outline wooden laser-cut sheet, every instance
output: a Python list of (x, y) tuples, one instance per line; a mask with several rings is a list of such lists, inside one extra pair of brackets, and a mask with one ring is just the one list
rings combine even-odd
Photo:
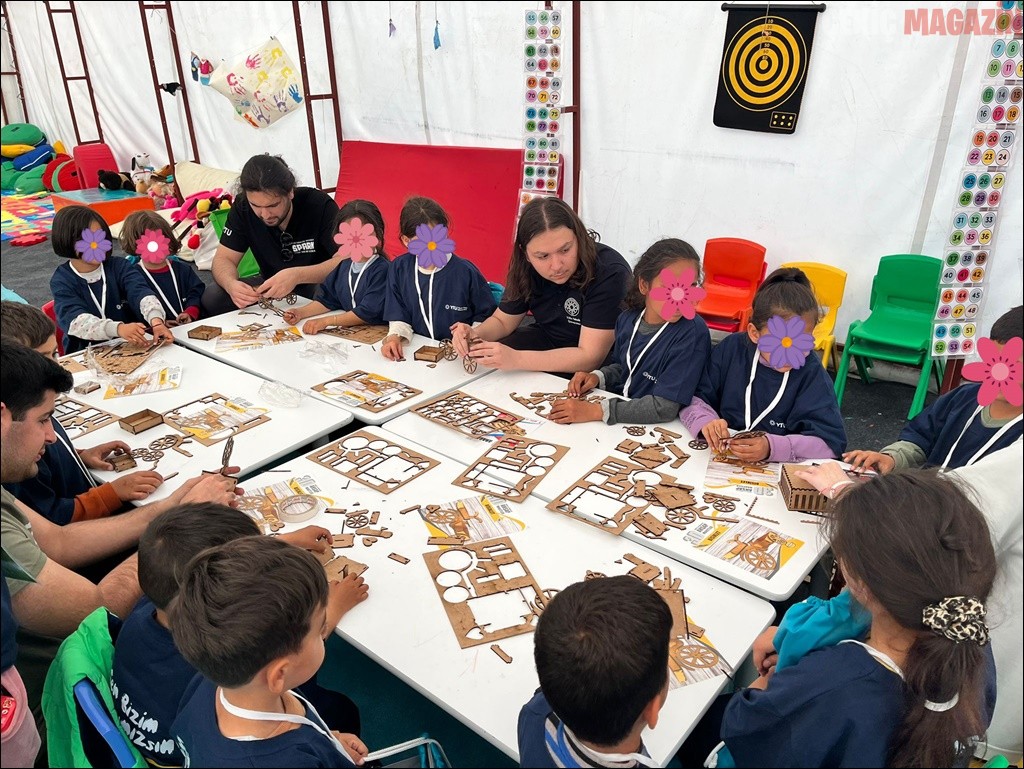
[(396, 443), (364, 431), (356, 431), (306, 457), (311, 460), (333, 471), (387, 495), (437, 466), (439, 462)]
[(127, 375), (133, 372), (146, 362), (153, 353), (162, 346), (158, 344), (137, 345), (124, 342), (112, 345), (105, 345), (90, 347), (85, 354), (86, 360), (91, 366), (108, 374), (119, 375)]
[(494, 443), (484, 454), (469, 465), (452, 484), (484, 494), (500, 496), (511, 501), (520, 502), (526, 498), (554, 466), (570, 450), (566, 447), (520, 436), (504, 436)]
[(516, 425), (523, 418), (457, 390), (450, 393), (436, 397), (411, 409), (412, 412), (435, 423), (474, 438), (503, 435), (522, 435), (524, 431)]
[(318, 333), (326, 334), (354, 342), (372, 345), (384, 339), (388, 334), (389, 327), (385, 325), (357, 325), (359, 326), (342, 327), (338, 326), (328, 327)]
[(356, 370), (312, 387), (312, 389), (349, 406), (356, 408), (362, 408), (374, 413), (379, 413), (421, 393), (422, 391), (381, 375), (360, 370)]
[(62, 395), (57, 400), (55, 407), (54, 416), (68, 434), (70, 438), (74, 440), (92, 431), (113, 423), (118, 417), (103, 410)]
[(258, 408), (240, 399), (230, 399), (218, 393), (214, 393), (168, 411), (164, 416), (164, 422), (173, 428), (192, 437), (205, 446), (209, 446), (269, 421), (270, 417), (266, 415), (266, 409)]
[(514, 392), (510, 393), (509, 397), (540, 416), (547, 417), (551, 410), (552, 404), (557, 401), (571, 399), (594, 403), (599, 403), (607, 399), (603, 396), (597, 395), (587, 395), (577, 398), (572, 398), (568, 393), (568, 389), (558, 393), (540, 392), (533, 392), (527, 397)]
[(461, 648), (469, 648), (533, 631), (546, 598), (510, 539), (503, 537), (423, 554), (430, 576)]

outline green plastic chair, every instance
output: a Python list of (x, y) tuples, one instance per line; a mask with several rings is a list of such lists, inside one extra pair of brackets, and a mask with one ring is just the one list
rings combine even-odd
[(870, 316), (865, 320), (851, 323), (835, 383), (835, 394), (841, 406), (851, 358), (855, 358), (860, 375), (867, 385), (871, 383), (869, 369), (871, 360), (882, 360), (921, 367), (921, 371), (907, 418), (912, 419), (923, 410), (930, 376), (934, 370), (937, 378), (940, 374), (940, 367), (934, 366), (930, 353), (932, 326), (938, 302), (938, 288), (942, 266), (941, 259), (918, 254), (899, 254), (881, 257), (873, 282), (870, 300)]
[[(238, 265), (238, 278), (246, 278), (259, 274), (260, 269), (250, 248), (243, 256)], [(210, 212), (209, 220), (219, 238), (222, 234), (229, 210), (225, 209)]]

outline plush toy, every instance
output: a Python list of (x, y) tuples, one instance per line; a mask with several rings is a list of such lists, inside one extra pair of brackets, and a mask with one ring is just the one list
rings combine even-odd
[(142, 193), (147, 193), (150, 179), (155, 170), (151, 163), (148, 153), (141, 153), (134, 156), (131, 163), (131, 175), (134, 182), (136, 191)]
[(98, 171), (99, 188), (110, 191), (123, 190), (136, 191), (135, 185), (129, 173), (123, 172), (100, 170)]
[(176, 208), (179, 204), (173, 173), (173, 166), (166, 164), (163, 168), (151, 173), (148, 187), (146, 191), (153, 199), (155, 208), (160, 209)]

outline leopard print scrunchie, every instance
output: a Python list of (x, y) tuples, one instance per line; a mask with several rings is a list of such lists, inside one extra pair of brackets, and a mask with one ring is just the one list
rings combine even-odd
[(937, 604), (932, 604), (924, 608), (922, 615), (922, 623), (935, 633), (956, 643), (970, 641), (984, 647), (989, 642), (989, 631), (985, 622), (986, 610), (984, 604), (975, 598), (967, 596), (955, 596), (945, 598)]

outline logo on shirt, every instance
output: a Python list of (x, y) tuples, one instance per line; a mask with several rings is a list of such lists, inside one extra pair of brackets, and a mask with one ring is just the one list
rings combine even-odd
[(769, 420), (769, 424), (774, 427), (776, 427), (785, 430), (787, 425), (781, 421)]
[(458, 306), (447, 304), (445, 306), (445, 310), (460, 312), (468, 312), (468, 306)]
[(573, 297), (568, 297), (564, 303), (564, 309), (566, 314), (574, 318), (578, 316), (581, 308), (578, 300)]
[(315, 243), (311, 238), (310, 240), (294, 241), (291, 246), (291, 250), (295, 255), (304, 254), (311, 254), (315, 252)]
[(223, 229), (223, 234), (227, 236), (231, 236), (233, 233), (232, 229), (225, 226)]
[(643, 377), (646, 378), (656, 384), (658, 380), (657, 379), (657, 378), (648, 372), (645, 371), (641, 373)]

